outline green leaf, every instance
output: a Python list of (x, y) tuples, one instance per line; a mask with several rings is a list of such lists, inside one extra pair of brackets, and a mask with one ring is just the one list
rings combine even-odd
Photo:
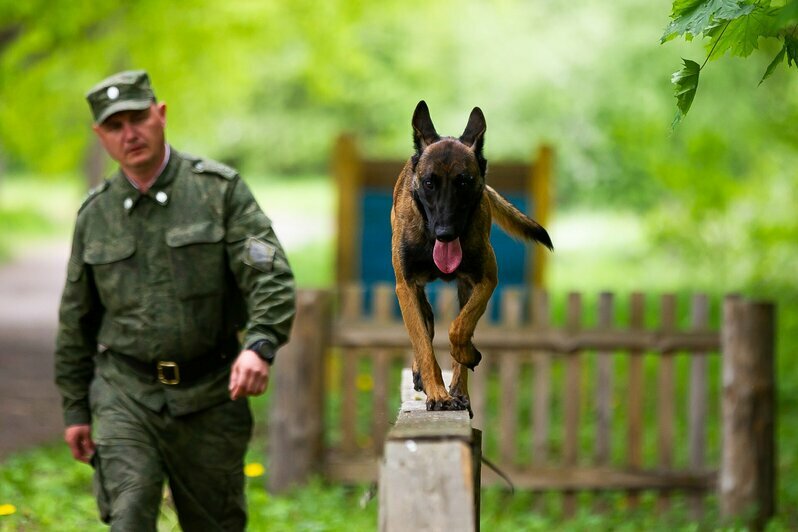
[(777, 18), (778, 16), (778, 25), (783, 28), (794, 26), (798, 23), (798, 2), (792, 0), (788, 0), (783, 6), (779, 8)]
[(785, 35), (784, 39), (786, 44), (784, 45), (786, 52), (788, 64), (788, 67), (795, 63), (798, 67), (798, 39), (792, 35)]
[(732, 20), (751, 13), (755, 6), (740, 0), (676, 0), (673, 4), (673, 10), (671, 15), (672, 21), (666, 29), (661, 39), (662, 43), (670, 40), (679, 35), (684, 35), (688, 41), (694, 36), (705, 33), (720, 22), (727, 20)]
[(701, 67), (697, 62), (687, 59), (683, 59), (684, 67), (672, 75), (671, 81), (675, 86), (675, 96), (677, 100), (677, 113), (672, 124), (673, 129), (689, 111), (697, 90)]
[(771, 76), (779, 64), (783, 61), (787, 51), (787, 45), (786, 43), (777, 54), (768, 66), (762, 78), (759, 83), (760, 86), (767, 78)]
[(728, 24), (722, 23), (716, 24), (705, 33), (711, 40), (707, 46), (711, 51), (713, 59), (719, 58), (726, 52), (742, 57), (748, 57), (758, 46), (759, 37), (772, 35), (777, 21), (777, 9), (755, 6), (750, 13), (729, 21)]

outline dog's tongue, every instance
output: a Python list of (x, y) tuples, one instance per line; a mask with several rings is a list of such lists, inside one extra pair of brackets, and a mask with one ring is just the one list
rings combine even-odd
[(462, 250), (458, 238), (450, 242), (443, 242), (436, 239), (433, 251), (433, 259), (437, 267), (444, 273), (448, 274), (453, 272), (460, 265), (462, 258)]

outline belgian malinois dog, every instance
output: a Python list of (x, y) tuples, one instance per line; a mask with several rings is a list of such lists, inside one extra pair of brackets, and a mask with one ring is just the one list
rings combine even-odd
[[(538, 242), (552, 250), (552, 243), (547, 231), (536, 222), (522, 213), (486, 183), (487, 161), (482, 153), (487, 122), (478, 106), (472, 110), (465, 130), (459, 138), (439, 136), (432, 122), (426, 102), (419, 101), (412, 119), (415, 153), (404, 166), (394, 188), (391, 214), (392, 236), (392, 261), (396, 279), (396, 291), (402, 314), (414, 350), (413, 373), (415, 390), (427, 393), (426, 410), (471, 410), (465, 368), (474, 369), (483, 357), (472, 343), (473, 332), (497, 284), (497, 263), (489, 238), (492, 221), (513, 237)], [(433, 351), (434, 315), (424, 291), (425, 284), (439, 278), (447, 281), (456, 280), (460, 312), (449, 328), (453, 373), (448, 393)]]

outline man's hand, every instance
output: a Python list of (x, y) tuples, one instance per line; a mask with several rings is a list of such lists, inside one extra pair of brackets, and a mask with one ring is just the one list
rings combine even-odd
[(91, 437), (91, 427), (87, 424), (75, 425), (70, 426), (65, 429), (65, 440), (69, 447), (74, 458), (85, 463), (89, 463), (91, 457), (95, 451), (95, 447)]
[(268, 384), (269, 372), (269, 364), (262, 359), (253, 350), (244, 350), (239, 355), (232, 366), (229, 387), (230, 395), (233, 400), (243, 397), (249, 396), (260, 395), (265, 392)]

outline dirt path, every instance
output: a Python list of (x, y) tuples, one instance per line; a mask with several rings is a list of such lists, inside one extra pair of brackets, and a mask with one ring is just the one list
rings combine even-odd
[(68, 245), (65, 241), (40, 245), (23, 253), (19, 258), (0, 266), (0, 460), (12, 452), (36, 444), (58, 440), (62, 433), (60, 402), (53, 380), (53, 355), (59, 299), (65, 277)]

